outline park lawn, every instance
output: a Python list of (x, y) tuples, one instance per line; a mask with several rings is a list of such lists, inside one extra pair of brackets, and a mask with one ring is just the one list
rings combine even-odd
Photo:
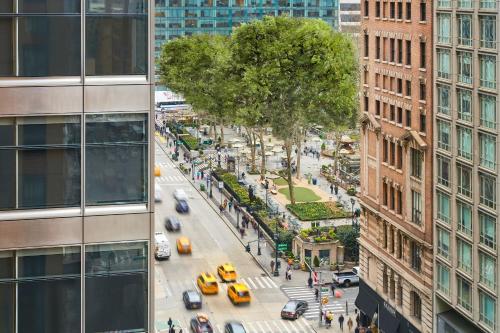
[(350, 217), (350, 214), (342, 209), (343, 208), (336, 207), (334, 203), (330, 202), (304, 202), (302, 203), (297, 203), (294, 205), (290, 204), (286, 205), (287, 209), (292, 213), (300, 220), (305, 221), (309, 221), (331, 219)]
[(283, 179), (285, 178), (279, 177), (281, 178), (277, 178), (273, 180), (273, 183), (277, 185), (278, 186), (287, 186), (288, 184), (287, 180)]
[[(321, 200), (321, 197), (317, 195), (311, 190), (307, 188), (301, 187), (294, 187), (294, 191), (295, 199), (296, 202), (312, 202)], [(279, 188), (278, 192), (286, 196), (288, 200), (290, 200), (290, 196), (289, 189), (288, 187), (280, 189)]]

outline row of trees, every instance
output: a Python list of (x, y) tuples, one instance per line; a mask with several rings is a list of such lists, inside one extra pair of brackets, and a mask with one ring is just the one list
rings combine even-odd
[[(349, 37), (335, 31), (326, 23), (320, 20), (283, 17), (266, 17), (240, 26), (230, 36), (212, 35), (197, 35), (179, 38), (164, 44), (159, 63), (161, 82), (175, 92), (183, 95), (186, 100), (201, 117), (212, 125), (217, 138), (216, 125), (220, 126), (220, 138), (224, 140), (223, 128), (231, 123), (242, 126), (248, 134), (251, 148), (251, 165), (255, 170), (256, 142), (264, 147), (264, 130), (271, 126), (274, 135), (283, 140), (288, 164), (286, 171), (292, 205), (295, 203), (291, 170), (292, 152), (295, 146), (300, 152), (306, 130), (315, 124), (321, 124), (328, 129), (344, 127), (354, 123), (357, 109), (357, 83), (358, 73), (355, 48)], [(261, 176), (265, 174), (265, 155), (262, 153)], [(297, 154), (297, 175), (300, 175), (300, 154)]]

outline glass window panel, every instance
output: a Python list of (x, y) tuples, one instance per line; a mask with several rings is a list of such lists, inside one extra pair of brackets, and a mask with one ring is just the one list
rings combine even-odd
[(446, 49), (437, 49), (437, 59), (438, 77), (445, 79), (449, 79), (450, 77), (451, 64), (450, 57), (450, 51)]
[(134, 243), (125, 243), (103, 244), (86, 246), (86, 252), (85, 256), (86, 264), (86, 273), (91, 274), (118, 272), (147, 271), (147, 244), (143, 242), (136, 242)]
[(450, 37), (451, 35), (451, 14), (439, 13), (437, 14), (438, 36), (438, 42), (440, 43), (444, 43), (449, 44), (451, 41)]
[(147, 15), (141, 15), (139, 16), (87, 16), (86, 21), (86, 39), (87, 43), (86, 52), (86, 75), (129, 75), (140, 74), (145, 75), (147, 72)]
[(147, 0), (86, 0), (87, 5), (86, 9), (87, 13), (111, 13), (115, 14), (132, 13), (147, 13)]
[(80, 247), (60, 247), (56, 248), (34, 249), (17, 251), (18, 259), (18, 278), (49, 277), (69, 275), (75, 274), (79, 275), (81, 271), (81, 252)]
[(450, 275), (449, 268), (438, 262), (437, 263), (437, 284), (438, 290), (439, 290), (448, 295), (449, 295), (450, 289)]
[(480, 115), (481, 125), (489, 128), (496, 129), (496, 100), (495, 96), (479, 94), (480, 105), (480, 109), (481, 113)]
[(479, 173), (479, 177), (480, 199), (480, 203), (485, 205), (493, 209), (496, 209), (496, 181), (495, 177), (491, 176), (481, 173)]
[(480, 69), (480, 83), (481, 87), (489, 88), (492, 89), (496, 89), (496, 57), (492, 56), (483, 55), (479, 55)]
[(495, 290), (496, 284), (496, 260), (492, 257), (482, 252), (479, 252), (479, 263), (480, 281), (488, 287)]
[(457, 89), (457, 108), (458, 118), (465, 121), (469, 121), (469, 123), (472, 119), (472, 91), (470, 90), (461, 89)]
[(5, 333), (10, 333), (15, 332), (15, 283), (0, 283), (0, 332)]
[(438, 112), (449, 115), (450, 113), (450, 88), (449, 86), (441, 85), (437, 85), (438, 102), (437, 109), (438, 107)]
[(79, 145), (80, 143), (81, 130), (80, 117), (78, 116), (53, 116), (49, 117), (30, 117), (18, 118), (18, 130), (19, 146), (34, 146), (57, 145)]
[(450, 217), (450, 197), (442, 192), (438, 191), (437, 194), (437, 218), (443, 221), (444, 222), (449, 223)]
[(459, 44), (467, 46), (471, 46), (472, 44), (472, 16), (470, 15), (457, 15), (457, 21), (458, 25), (457, 29), (458, 41)]
[(494, 170), (496, 166), (496, 136), (491, 135), (484, 133), (479, 133), (480, 153), (480, 165), (490, 169)]
[[(14, 255), (12, 251), (1, 251), (0, 254), (0, 280), (5, 279), (12, 279), (15, 277), (14, 274)], [(1, 333), (3, 331), (1, 330), (0, 330)]]
[(19, 17), (18, 21), (19, 47), (18, 53), (19, 61), (19, 75), (29, 77), (54, 76), (80, 76), (81, 58), (80, 32), (81, 20), (79, 16), (30, 16), (28, 17)]
[(450, 150), (450, 123), (445, 121), (439, 120), (437, 120), (438, 132), (438, 147), (442, 149), (449, 150)]
[(460, 201), (457, 201), (457, 214), (458, 230), (470, 236), (472, 233), (472, 208), (470, 205)]
[(480, 24), (480, 46), (482, 47), (496, 49), (496, 16), (490, 15), (488, 16), (479, 16)]
[(458, 126), (457, 127), (457, 141), (458, 155), (467, 159), (472, 159), (472, 130), (469, 128)]
[[(0, 49), (0, 76), (14, 76), (14, 52), (13, 39), (14, 23), (14, 19), (9, 17), (0, 17), (0, 45), (2, 46)], [(0, 1), (0, 6), (2, 6), (1, 3), (6, 1)]]
[(87, 143), (86, 148), (86, 184), (87, 204), (92, 205), (107, 204), (130, 203), (137, 202), (142, 203), (147, 201), (147, 146), (147, 131), (148, 127), (146, 114), (114, 114), (110, 115), (87, 115), (86, 134)]
[(460, 268), (464, 271), (470, 274), (472, 271), (472, 246), (464, 241), (460, 239), (457, 239), (457, 264), (458, 268)]
[(468, 311), (471, 311), (472, 306), (471, 288), (471, 284), (467, 281), (460, 277), (457, 277), (457, 296), (458, 304), (462, 307)]
[(472, 172), (470, 168), (463, 166), (464, 165), (457, 164), (457, 183), (458, 193), (462, 194), (466, 196), (471, 197), (472, 195)]
[(437, 228), (438, 250), (438, 254), (444, 257), (445, 258), (449, 258), (450, 242), (450, 233), (447, 231), (443, 229), (439, 228)]
[(4, 1), (0, 1), (0, 13), (12, 13), (14, 12), (14, 8), (13, 3), (14, 5), (14, 0), (2, 0)]
[(78, 277), (53, 280), (25, 281), (19, 282), (18, 287), (18, 333), (58, 333), (79, 332), (81, 324), (80, 308), (81, 300), (81, 281), (79, 275)]
[(485, 245), (493, 249), (496, 249), (496, 218), (484, 213), (480, 211), (479, 213), (480, 229), (480, 242)]
[(472, 53), (468, 52), (457, 52), (457, 56), (458, 76), (458, 80), (463, 83), (470, 84), (472, 84)]
[(0, 195), (0, 210), (6, 209), (10, 209), (15, 208), (16, 204), (16, 155), (15, 150), (0, 149), (0, 159), (1, 163), (0, 172), (0, 182), (1, 186)]
[(480, 306), (479, 313), (480, 321), (482, 322), (491, 328), (495, 329), (496, 325), (496, 300), (484, 292), (480, 290), (479, 293), (479, 300)]
[[(18, 0), (18, 13), (45, 13), (49, 14), (60, 13), (80, 13), (80, 0)], [(4, 3), (6, 0), (3, 0)]]

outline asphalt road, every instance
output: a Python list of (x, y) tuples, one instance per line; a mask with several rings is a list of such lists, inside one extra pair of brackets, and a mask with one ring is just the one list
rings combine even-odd
[[(189, 332), (189, 321), (198, 311), (208, 314), (216, 332), (223, 332), (224, 323), (229, 320), (239, 320), (245, 325), (248, 333), (281, 333), (298, 332), (303, 333), (314, 332), (305, 318), (294, 321), (285, 321), (280, 319), (280, 310), (289, 298), (280, 290), (281, 280), (267, 276), (244, 249), (238, 238), (214, 210), (189, 183), (165, 154), (157, 145), (156, 152), (156, 163), (161, 169), (161, 176), (156, 179), (162, 190), (162, 202), (155, 205), (155, 229), (165, 233), (172, 247), (171, 259), (155, 263), (155, 282), (156, 327), (158, 332), (164, 332), (166, 322), (170, 317), (177, 326), (182, 328), (184, 333)], [(186, 310), (182, 301), (182, 292), (189, 289), (197, 289), (195, 278), (201, 272), (207, 271), (216, 274), (216, 266), (226, 262), (234, 263), (240, 282), (245, 282), (250, 289), (252, 301), (249, 305), (235, 306), (228, 300), (226, 292), (227, 288), (226, 284), (220, 283), (219, 295), (203, 296), (202, 310)], [(175, 212), (173, 194), (173, 190), (183, 188), (189, 196), (190, 214), (181, 216)], [(175, 246), (175, 241), (180, 235), (190, 237), (193, 246), (192, 255), (178, 255)], [(165, 218), (172, 215), (178, 216), (182, 224), (182, 231), (177, 233), (167, 232), (163, 225)]]

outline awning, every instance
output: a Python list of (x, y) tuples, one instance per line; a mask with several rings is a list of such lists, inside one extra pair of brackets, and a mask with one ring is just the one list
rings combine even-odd
[(373, 297), (374, 292), (364, 281), (360, 279), (359, 284), (359, 292), (355, 302), (356, 307), (362, 311), (366, 315), (371, 318), (377, 309), (377, 305), (376, 298)]
[(380, 329), (385, 333), (395, 333), (400, 331), (398, 331), (400, 324), (400, 316), (394, 308), (390, 304), (384, 303), (380, 303), (379, 310), (379, 315), (380, 315), (379, 319)]

